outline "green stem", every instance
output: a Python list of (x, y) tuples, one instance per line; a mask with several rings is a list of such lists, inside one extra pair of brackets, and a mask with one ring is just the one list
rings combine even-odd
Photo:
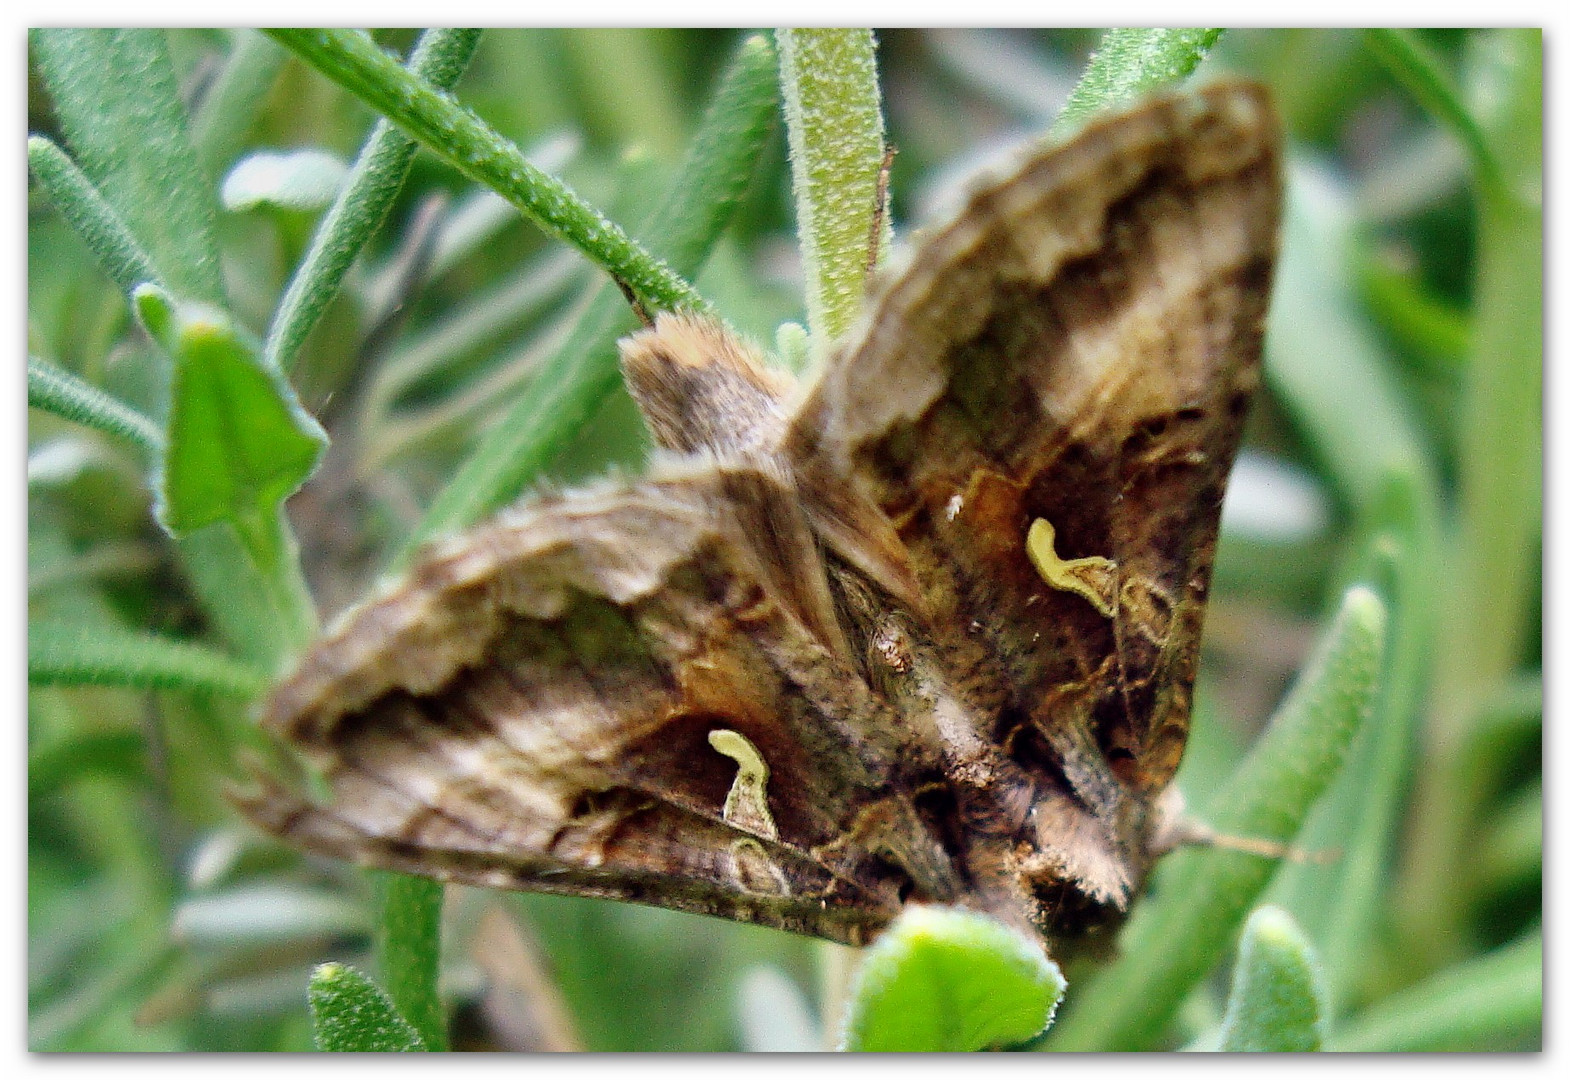
[(416, 1028), (429, 1050), (444, 1051), (448, 1046), (445, 1015), (438, 989), (440, 950), (440, 924), (444, 886), (438, 881), (392, 873), (374, 872), (379, 910), (376, 944), (377, 965), (386, 991), (401, 1015)]
[(1536, 932), (1515, 943), (1447, 969), (1428, 980), (1386, 998), (1365, 1011), (1330, 1039), (1329, 1049), (1344, 1052), (1412, 1052), (1500, 1050), (1513, 1041), (1523, 1049), (1541, 1046), (1543, 1018), (1543, 938)]
[(1434, 118), (1447, 127), (1458, 137), (1471, 160), (1479, 182), (1488, 187), (1495, 187), (1500, 183), (1502, 174), (1498, 161), (1481, 127), (1465, 106), (1458, 91), (1437, 59), (1412, 30), (1403, 28), (1373, 28), (1363, 31), (1368, 48)]
[[(861, 307), (869, 265), (869, 242), (878, 207), (878, 182), (884, 155), (884, 127), (876, 61), (876, 44), (870, 29), (780, 29), (775, 34), (779, 52), (781, 88), (789, 141), (799, 247), (802, 253), (809, 330), (817, 357), (849, 330)], [(886, 216), (877, 242), (886, 251), (889, 232)]]
[(156, 424), (136, 410), (60, 368), (41, 359), (29, 355), (27, 367), (28, 404), (88, 427), (127, 439), (135, 444), (149, 460), (157, 457), (163, 447), (163, 434)]
[(100, 266), (124, 293), (128, 293), (138, 285), (147, 282), (159, 283), (159, 276), (150, 259), (119, 215), (82, 171), (67, 154), (47, 138), (34, 135), (27, 142), (29, 168), (51, 201), (81, 238)]
[(1223, 29), (1209, 28), (1168, 29), (1164, 28), (1108, 29), (1054, 124), (1054, 134), (1062, 135), (1102, 109), (1137, 98), (1188, 76), (1223, 33)]
[[(474, 523), (511, 498), (555, 456), (620, 383), (615, 341), (631, 327), (630, 315), (618, 290), (606, 285), (592, 301), (564, 349), (545, 365), (513, 407), (492, 427), (481, 444), (436, 499), (394, 563), (406, 566), (420, 544)], [(770, 131), (776, 92), (773, 51), (761, 36), (746, 40), (724, 77), (674, 183), (644, 232), (653, 248), (664, 253), (679, 272), (694, 274), (708, 255), (750, 179)]]
[[(294, 274), (272, 320), (264, 348), (264, 362), (286, 371), (292, 368), (303, 343), (337, 293), (350, 264), (384, 220), (407, 177), (419, 145), (386, 119), (379, 121), (362, 148), (341, 191), (317, 227), (310, 248)], [(465, 71), (480, 41), (481, 29), (431, 30), (421, 36), (408, 64), (409, 74), (442, 91), (451, 89)]]
[(268, 674), (206, 647), (151, 635), (123, 632), (96, 625), (91, 628), (40, 621), (28, 625), (28, 675), (30, 685), (95, 685), (175, 689), (222, 693), (248, 699), (261, 693), (269, 683)]
[(561, 182), (532, 166), (515, 144), (498, 134), (470, 111), (401, 67), (361, 32), (341, 30), (270, 29), (265, 31), (329, 78), (343, 86), (468, 177), (495, 190), (533, 220), (589, 257), (651, 306), (660, 309), (705, 308), (703, 300), (679, 274), (647, 252)]
[(1485, 47), (1494, 50), (1480, 76), (1495, 107), (1478, 122), (1501, 170), (1500, 184), (1478, 175), (1478, 253), (1472, 353), (1467, 368), (1457, 451), (1456, 531), (1446, 558), (1445, 601), (1431, 716), (1412, 820), (1417, 823), (1400, 891), (1411, 948), (1432, 965), (1467, 954), (1466, 909), (1476, 833), (1494, 776), (1467, 752), (1467, 729), (1481, 706), (1523, 663), (1540, 574), (1542, 435), (1542, 207), (1530, 194), (1541, 186), (1541, 33), (1526, 30), (1489, 32)]
[(167, 31), (156, 29), (47, 28), (30, 32), (34, 55), (75, 160), (159, 271), (155, 278), (185, 297), (222, 307), (224, 294), (216, 232), (217, 207), (212, 183), (205, 174), (190, 139), (189, 122), (166, 46)]
[(202, 99), (191, 120), (191, 137), (202, 165), (213, 179), (219, 179), (235, 159), (287, 56), (276, 44), (254, 30), (237, 28), (230, 52), (222, 70)]

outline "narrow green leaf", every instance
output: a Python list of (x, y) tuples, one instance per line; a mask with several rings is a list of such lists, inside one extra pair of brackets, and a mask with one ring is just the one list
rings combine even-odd
[(28, 676), (30, 685), (100, 685), (190, 690), (223, 693), (248, 699), (259, 695), (269, 684), (269, 674), (204, 646), (146, 634), (117, 631), (100, 624), (88, 628), (45, 621), (29, 623), (28, 632)]
[(308, 993), (316, 1047), (322, 1051), (351, 1052), (400, 1052), (423, 1051), (427, 1048), (418, 1031), (401, 1016), (386, 995), (367, 977), (352, 967), (336, 963), (325, 963), (316, 968), (311, 978)]
[(1362, 299), (1392, 338), (1403, 345), (1423, 372), (1438, 379), (1454, 379), (1464, 368), (1463, 361), (1469, 351), (1472, 326), (1469, 314), (1453, 302), (1439, 298), (1426, 291), (1414, 272), (1369, 259), (1357, 274)]
[(137, 786), (150, 782), (147, 766), (147, 743), (141, 731), (121, 731), (93, 732), (55, 740), (41, 748), (30, 744), (27, 760), (28, 800), (33, 804), (58, 792), (81, 777), (96, 774), (128, 780)]
[(1543, 938), (1536, 932), (1519, 941), (1446, 969), (1424, 982), (1387, 997), (1360, 1013), (1329, 1039), (1329, 1050), (1350, 1052), (1415, 1052), (1531, 1049), (1541, 1046), (1543, 1018)]
[(466, 176), (497, 191), (544, 228), (574, 246), (654, 308), (705, 308), (702, 298), (677, 273), (628, 238), (625, 233), (558, 180), (532, 166), (517, 146), (486, 125), (474, 113), (400, 67), (361, 31), (274, 29), (266, 31), (318, 70), (370, 105)]
[(1190, 75), (1224, 31), (1213, 28), (1115, 28), (1107, 31), (1055, 122), (1054, 133), (1060, 135), (1077, 126), (1102, 109), (1128, 102)]
[(1431, 966), (1461, 958), (1469, 952), (1468, 902), (1474, 865), (1472, 839), (1493, 779), (1466, 754), (1467, 728), (1480, 704), (1514, 673), (1540, 633), (1542, 554), (1543, 243), (1542, 174), (1542, 31), (1533, 27), (1478, 32), (1474, 37), (1469, 97), (1504, 177), (1501, 185), (1480, 185), (1472, 351), (1467, 366), (1457, 425), (1455, 527), (1441, 585), (1445, 604), (1438, 642), (1424, 767), (1418, 772), (1409, 859), (1397, 889), (1409, 953)]
[(1425, 109), (1457, 136), (1471, 160), (1479, 178), (1486, 185), (1498, 185), (1502, 179), (1499, 164), (1480, 127), (1463, 103), (1459, 92), (1437, 58), (1410, 28), (1370, 28), (1363, 31), (1365, 41), (1370, 51)]
[(375, 943), (378, 967), (392, 1000), (418, 1031), (425, 1045), (439, 1051), (447, 1048), (445, 1015), (438, 988), (440, 961), (440, 927), (444, 885), (434, 880), (393, 873), (373, 872), (379, 908)]
[(254, 29), (233, 29), (233, 43), (221, 71), (203, 96), (192, 117), (191, 136), (199, 158), (210, 179), (223, 175), (242, 148), (247, 134), (288, 55), (272, 41)]
[[(799, 248), (802, 253), (809, 330), (816, 356), (821, 354), (848, 331), (860, 309), (869, 267), (869, 242), (877, 207), (878, 181), (884, 154), (884, 127), (876, 61), (876, 44), (870, 29), (783, 29), (776, 31), (780, 62), (781, 90), (789, 140)], [(886, 217), (878, 240), (881, 249), (887, 251), (889, 232)]]
[(188, 121), (166, 49), (165, 31), (150, 29), (53, 29), (34, 30), (31, 36), (38, 65), (77, 163), (118, 215), (159, 272), (154, 277), (179, 294), (217, 305), (224, 299), (215, 231), (216, 210), (211, 185), (200, 166), (188, 132)]
[[(383, 221), (406, 180), (418, 148), (415, 142), (385, 119), (378, 122), (360, 152), (339, 194), (320, 224), (275, 313), (266, 338), (264, 352), (268, 365), (291, 371), (303, 342), (337, 293), (351, 263)], [(410, 76), (426, 80), (438, 91), (450, 90), (464, 73), (480, 41), (480, 29), (431, 29), (423, 34), (409, 61)]]
[[(569, 344), (549, 362), (439, 495), (404, 548), (397, 563), (404, 564), (421, 543), (470, 525), (511, 498), (559, 452), (620, 382), (615, 341), (634, 326), (624, 300), (613, 286), (604, 286), (569, 336)], [(765, 39), (755, 36), (744, 42), (720, 82), (680, 171), (643, 232), (653, 249), (667, 254), (678, 273), (694, 274), (706, 259), (752, 175), (770, 130), (777, 92), (774, 52)]]
[(29, 356), (27, 368), (28, 404), (96, 430), (124, 438), (136, 444), (146, 457), (155, 458), (162, 449), (164, 435), (153, 422), (136, 410), (62, 369), (39, 358)]
[(1255, 910), (1244, 926), (1221, 1032), (1220, 1050), (1228, 1052), (1283, 1052), (1319, 1050), (1323, 1044), (1329, 1006), (1313, 947), (1289, 914), (1278, 908), (1265, 905)]
[[(1121, 958), (1082, 987), (1071, 1008), (1049, 1037), (1048, 1048), (1061, 1050), (1146, 1049), (1158, 1042), (1191, 989), (1214, 968), (1235, 931), (1276, 870), (1276, 860), (1233, 850), (1214, 848), (1173, 853), (1160, 868), (1155, 893), (1136, 910), (1121, 938)], [(1384, 657), (1387, 618), (1384, 604), (1369, 588), (1350, 588), (1313, 657), (1266, 730), (1235, 773), (1209, 815), (1218, 833), (1247, 839), (1290, 842), (1319, 795), (1334, 777), (1377, 694)]]
[(1351, 572), (1374, 583), (1389, 605), (1391, 630), (1386, 672), (1374, 713), (1354, 747), (1348, 766), (1316, 810), (1300, 841), (1310, 848), (1343, 852), (1332, 866), (1284, 866), (1273, 894), (1276, 902), (1290, 909), (1319, 945), (1334, 994), (1352, 996), (1355, 976), (1390, 889), (1388, 867), (1407, 796), (1423, 703), (1428, 699), (1440, 581), (1440, 493), (1431, 450), (1393, 373), (1394, 366), (1360, 313), (1354, 285), (1356, 220), (1348, 193), (1324, 171), (1297, 164), (1289, 177), (1284, 233), (1266, 344), (1266, 376), (1274, 393), (1352, 511), (1364, 550), (1363, 565)]
[(865, 954), (848, 1011), (843, 1050), (872, 1052), (905, 1051), (972, 1051), (1021, 1043), (1037, 1036), (1049, 1023), (1066, 984), (1057, 966), (1044, 953), (1037, 942), (992, 919), (963, 910), (937, 907), (914, 907), (906, 910)]
[(124, 222), (88, 178), (64, 152), (46, 137), (29, 136), (27, 147), (30, 170), (57, 209), (82, 239), (102, 269), (127, 294), (140, 283), (159, 283), (157, 271)]

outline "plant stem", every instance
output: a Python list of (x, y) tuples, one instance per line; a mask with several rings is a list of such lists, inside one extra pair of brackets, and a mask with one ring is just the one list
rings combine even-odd
[[(518, 493), (564, 446), (620, 382), (614, 341), (630, 328), (631, 319), (621, 294), (607, 285), (591, 303), (564, 348), (545, 367), (438, 496), (394, 563), (406, 566), (420, 544), (473, 523)], [(653, 248), (665, 253), (680, 272), (695, 273), (713, 246), (752, 175), (770, 129), (776, 94), (773, 51), (761, 36), (745, 41), (715, 94), (678, 176), (645, 231)]]
[(1190, 75), (1224, 31), (1214, 28), (1167, 29), (1163, 28), (1114, 28), (1106, 32), (1054, 124), (1053, 133), (1061, 136), (1103, 108), (1132, 100)]
[(1412, 819), (1417, 823), (1400, 891), (1410, 947), (1431, 966), (1467, 953), (1465, 906), (1474, 865), (1473, 842), (1493, 773), (1465, 752), (1467, 731), (1484, 703), (1522, 663), (1540, 567), (1542, 436), (1542, 266), (1541, 149), (1542, 39), (1538, 30), (1502, 30), (1489, 33), (1479, 78), (1493, 107), (1477, 121), (1501, 172), (1497, 184), (1478, 175), (1478, 255), (1474, 308), (1474, 335), (1458, 434), (1457, 529), (1446, 559), (1446, 618), (1442, 620), (1431, 717)]
[(203, 646), (149, 635), (114, 631), (100, 624), (87, 629), (79, 626), (34, 621), (28, 627), (28, 677), (30, 685), (99, 685), (210, 691), (251, 699), (267, 687), (269, 674)]
[(79, 29), (54, 28), (31, 31), (34, 51), (74, 158), (158, 269), (158, 278), (183, 297), (217, 305), (225, 302), (215, 230), (217, 211), (213, 189), (200, 164), (189, 136), (189, 124), (166, 47), (166, 31), (155, 29)]
[[(363, 146), (341, 191), (323, 218), (272, 319), (263, 352), (265, 362), (286, 371), (292, 369), (302, 345), (339, 289), (350, 264), (382, 223), (405, 182), (419, 145), (387, 120), (379, 120)], [(429, 29), (421, 36), (407, 65), (410, 74), (444, 91), (453, 87), (466, 69), (483, 33), (477, 29)]]
[(329, 78), (343, 86), (468, 177), (495, 190), (540, 225), (578, 249), (628, 287), (647, 304), (658, 309), (705, 308), (703, 300), (677, 273), (647, 252), (561, 182), (532, 166), (515, 144), (498, 134), (470, 111), (401, 67), (360, 31), (271, 29), (265, 31)]
[[(806, 283), (806, 306), (814, 356), (819, 358), (848, 331), (861, 308), (869, 266), (869, 241), (878, 207), (879, 176), (884, 156), (884, 128), (876, 62), (876, 44), (870, 29), (780, 29), (776, 33), (780, 62), (781, 90), (789, 140), (798, 237)], [(885, 217), (877, 242), (886, 251), (888, 227)]]
[(139, 412), (68, 372), (36, 357), (29, 356), (27, 366), (28, 404), (88, 427), (127, 439), (135, 444), (147, 459), (154, 459), (163, 449), (163, 434), (156, 424)]
[(140, 283), (159, 283), (158, 272), (125, 223), (89, 179), (64, 152), (46, 137), (29, 136), (27, 145), (29, 168), (56, 208), (82, 239), (101, 267), (126, 295)]
[(287, 56), (276, 44), (254, 29), (233, 30), (234, 40), (223, 69), (200, 101), (191, 121), (191, 136), (201, 163), (213, 180), (220, 179), (236, 157)]
[[(1047, 1047), (1064, 1051), (1148, 1049), (1157, 1043), (1186, 996), (1213, 967), (1277, 867), (1276, 859), (1215, 848), (1174, 853), (1160, 868), (1159, 891), (1136, 910), (1120, 940), (1122, 957), (1081, 987), (1075, 1005), (1048, 1035)], [(1370, 589), (1356, 586), (1348, 590), (1315, 655), (1263, 734), (1227, 785), (1224, 801), (1209, 812), (1215, 829), (1227, 835), (1290, 842), (1313, 805), (1344, 760), (1350, 744), (1371, 709), (1383, 667), (1386, 630), (1386, 607)]]
[(394, 873), (374, 872), (379, 910), (376, 940), (377, 963), (384, 987), (401, 1015), (415, 1027), (430, 1050), (445, 1051), (448, 1045), (445, 1015), (438, 990), (440, 931), (443, 890), (441, 882)]
[(1497, 186), (1502, 180), (1500, 165), (1481, 127), (1465, 106), (1459, 93), (1432, 53), (1412, 30), (1403, 28), (1372, 28), (1364, 31), (1365, 41), (1369, 49), (1435, 119), (1449, 128), (1460, 140), (1472, 162), (1478, 181), (1487, 187)]

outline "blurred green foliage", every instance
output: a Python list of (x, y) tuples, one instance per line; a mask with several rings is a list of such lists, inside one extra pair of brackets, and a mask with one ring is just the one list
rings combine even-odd
[[(1291, 141), (1290, 209), (1267, 358), (1268, 391), (1251, 417), (1247, 446), (1274, 463), (1265, 483), (1237, 484), (1218, 560), (1194, 732), (1179, 784), (1202, 813), (1251, 745), (1350, 582), (1371, 582), (1390, 606), (1384, 676), (1373, 712), (1298, 843), (1334, 857), (1284, 866), (1265, 895), (1290, 915), (1320, 963), (1329, 1004), (1326, 1045), (1362, 1049), (1527, 1049), (1541, 1044), (1542, 755), (1541, 624), (1541, 35), (1534, 31), (1248, 30), (1224, 33), (1195, 76), (1245, 73), (1272, 86)], [(172, 368), (136, 324), (126, 297), (137, 259), (104, 260), (82, 237), (58, 156), (41, 149), (28, 202), (28, 349), (41, 376), (63, 375), (30, 399), (27, 524), (33, 685), (29, 693), (28, 1040), (34, 1050), (310, 1049), (306, 986), (320, 962), (370, 963), (377, 897), (368, 877), (268, 843), (236, 819), (220, 792), (250, 745), (248, 708), (233, 690), (285, 650), (291, 593), (230, 539), (170, 540), (156, 525), (145, 449), (115, 431), (166, 430)], [(555, 356), (602, 277), (585, 262), (425, 150), (288, 370), (301, 402), (334, 439), (318, 472), (287, 505), (304, 575), (323, 620), (362, 596), (448, 482)], [(223, 210), (221, 181), (252, 153), (317, 148), (352, 162), (376, 121), (370, 109), (259, 33), (189, 29), (124, 33), (43, 31), (30, 39), (29, 128), (68, 152), (167, 285), (215, 301), (261, 341), (311, 240), (317, 211), (267, 203)], [(847, 980), (842, 952), (772, 931), (623, 905), (455, 889), (444, 912), (441, 971), (456, 1046), (540, 1045), (539, 1015), (556, 1015), (555, 1036), (594, 1049), (739, 1049), (760, 998), (740, 992), (750, 972), (769, 967), (835, 1032)], [(455, 95), (482, 119), (634, 235), (664, 196), (741, 32), (602, 30), (487, 31)], [(887, 137), (900, 150), (892, 180), (896, 236), (906, 235), (955, 179), (995, 147), (1050, 127), (1099, 38), (1093, 31), (902, 30), (879, 36)], [(763, 342), (805, 315), (783, 130), (775, 131), (723, 237), (695, 279), (697, 290), (732, 323)], [(639, 466), (648, 444), (630, 400), (614, 388), (546, 458), (556, 481)], [(1218, 963), (1149, 1046), (1179, 1047), (1216, 1032), (1226, 1006), (1230, 962)], [(514, 975), (497, 974), (483, 916), (499, 907), (510, 919)], [(1069, 969), (1064, 1023), (1093, 971)], [(405, 56), (417, 34), (394, 30), (376, 41)], [(59, 387), (89, 414), (59, 414)], [(98, 414), (81, 386), (111, 397)], [(130, 641), (119, 664), (94, 657)]]

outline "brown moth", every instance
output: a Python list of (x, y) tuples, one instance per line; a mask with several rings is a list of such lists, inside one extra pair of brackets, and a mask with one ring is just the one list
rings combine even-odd
[(1169, 839), (1220, 505), (1258, 370), (1280, 201), (1279, 129), (1261, 88), (1235, 82), (1152, 101), (1023, 158), (1011, 173), (979, 182), (955, 218), (927, 233), (903, 267), (874, 289), (861, 324), (809, 385), (796, 386), (712, 321), (670, 313), (622, 344), (625, 379), (662, 449), (645, 479), (532, 497), (490, 524), (432, 549), (403, 583), (358, 607), (310, 651), (266, 703), (265, 725), (312, 760), (332, 794), (322, 802), (264, 776), (239, 802), (261, 827), (305, 849), (446, 881), (637, 901), (863, 944), (911, 902), (961, 904), (1041, 935), (1060, 956), (1116, 924)]

